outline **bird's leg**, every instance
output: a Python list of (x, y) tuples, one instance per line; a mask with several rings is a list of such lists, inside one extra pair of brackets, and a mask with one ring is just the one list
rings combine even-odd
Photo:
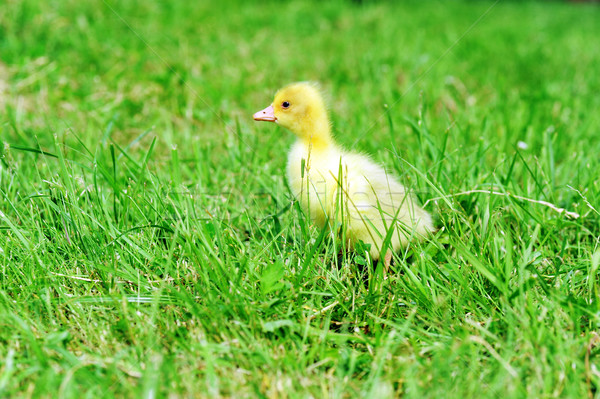
[(389, 268), (391, 263), (392, 257), (392, 251), (390, 250), (388, 250), (385, 255), (384, 258), (384, 273), (387, 274)]

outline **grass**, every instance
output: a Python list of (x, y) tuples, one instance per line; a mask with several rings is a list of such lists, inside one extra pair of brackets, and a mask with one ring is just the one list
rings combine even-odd
[[(600, 233), (600, 112), (600, 47), (594, 44), (600, 33), (600, 8), (584, 4), (517, 2), (287, 2), (99, 2), (8, 0), (0, 5), (0, 396), (35, 397), (466, 397), (595, 397), (600, 380), (598, 361)], [(329, 93), (335, 134), (347, 148), (365, 152), (400, 176), (436, 217), (437, 237), (398, 254), (392, 273), (363, 275), (365, 259), (359, 254), (345, 254), (338, 264), (339, 244), (307, 223), (291, 197), (284, 178), (285, 154), (293, 139), (291, 133), (251, 121), (251, 114), (269, 104), (276, 88), (296, 80), (319, 80)], [(526, 198), (580, 214), (576, 219)]]

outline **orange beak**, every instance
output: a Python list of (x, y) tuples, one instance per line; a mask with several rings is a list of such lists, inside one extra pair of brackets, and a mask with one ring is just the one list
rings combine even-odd
[(277, 121), (277, 119), (274, 114), (274, 109), (272, 105), (270, 105), (270, 106), (260, 111), (256, 112), (253, 116), (254, 120), (259, 121), (268, 121), (273, 122)]

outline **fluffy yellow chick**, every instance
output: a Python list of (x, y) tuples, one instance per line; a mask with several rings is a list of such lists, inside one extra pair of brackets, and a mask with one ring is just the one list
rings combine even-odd
[(386, 266), (391, 262), (391, 251), (382, 254), (385, 239), (391, 233), (388, 248), (396, 252), (412, 240), (420, 240), (433, 231), (432, 217), (416, 204), (415, 200), (395, 178), (364, 155), (345, 151), (336, 144), (331, 133), (331, 128), (326, 107), (318, 87), (311, 83), (302, 82), (291, 84), (279, 90), (270, 106), (254, 114), (254, 120), (274, 122), (288, 129), (299, 138), (289, 152), (287, 171), (289, 183), (294, 194), (309, 217), (320, 228), (329, 227), (335, 229), (341, 227), (346, 230), (344, 236), (351, 249), (360, 241), (370, 245), (370, 256), (377, 261), (383, 254)]

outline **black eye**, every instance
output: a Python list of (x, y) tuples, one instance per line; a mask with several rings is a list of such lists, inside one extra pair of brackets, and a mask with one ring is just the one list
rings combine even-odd
[(288, 101), (284, 101), (282, 104), (282, 107), (285, 109), (289, 108), (290, 104)]

